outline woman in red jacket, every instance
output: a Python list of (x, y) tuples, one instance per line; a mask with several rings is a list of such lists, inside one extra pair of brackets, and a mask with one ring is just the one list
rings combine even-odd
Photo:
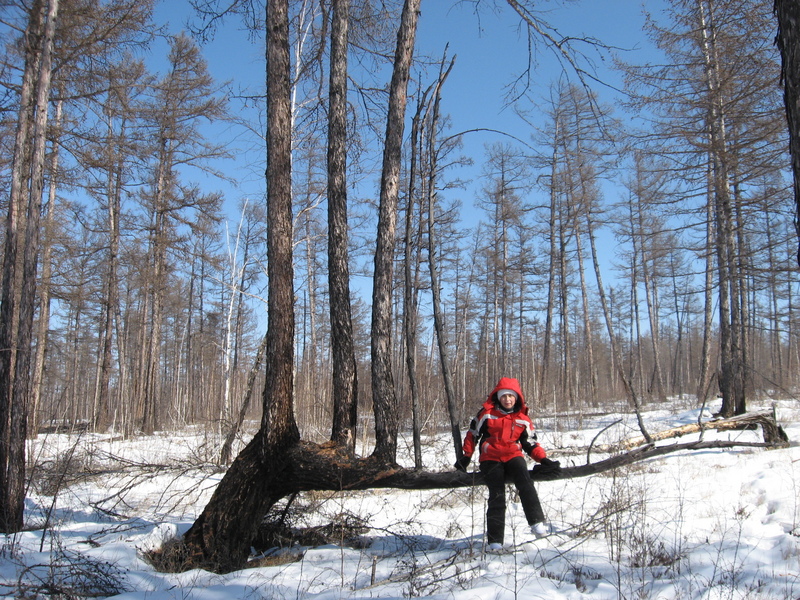
[(463, 454), (456, 464), (456, 468), (465, 471), (477, 446), (479, 453), (480, 470), (488, 487), (489, 495), (486, 518), (488, 550), (499, 551), (502, 547), (505, 525), (505, 482), (507, 474), (511, 477), (519, 493), (524, 513), (533, 534), (538, 538), (548, 533), (542, 508), (528, 471), (524, 455), (528, 455), (537, 462), (548, 461), (545, 450), (538, 444), (518, 379), (503, 377), (499, 381), (476, 416), (472, 420), (463, 444)]

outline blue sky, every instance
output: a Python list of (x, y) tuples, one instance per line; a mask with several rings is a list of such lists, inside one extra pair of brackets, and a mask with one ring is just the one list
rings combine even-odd
[[(532, 131), (507, 104), (506, 93), (509, 85), (527, 68), (528, 54), (527, 36), (518, 16), (501, 1), (501, 10), (493, 12), (485, 11), (478, 18), (471, 3), (459, 3), (442, 0), (422, 0), (422, 12), (419, 24), (417, 52), (439, 57), (449, 42), (448, 56), (457, 55), (456, 64), (445, 85), (442, 110), (452, 119), (452, 132), (483, 128), (503, 131), (529, 142)], [(568, 2), (539, 2), (545, 12), (542, 16), (564, 36), (593, 38), (614, 49), (626, 60), (638, 62), (653, 56), (653, 48), (643, 32), (644, 17), (641, 2), (636, 0), (573, 0)], [(576, 81), (575, 72), (560, 64), (553, 53), (542, 47), (538, 56), (531, 87), (531, 96), (543, 99), (549, 94), (549, 86), (564, 74)], [(475, 166), (466, 171), (474, 177), (478, 177), (485, 144), (512, 141), (501, 135), (487, 132), (464, 135), (464, 153), (476, 160)], [(610, 53), (601, 54), (587, 44), (577, 44), (576, 48), (584, 52), (596, 68), (598, 77), (610, 86), (620, 87), (620, 76), (611, 69)], [(595, 87), (601, 101), (611, 103), (616, 95), (613, 89), (597, 83)], [(474, 201), (478, 186), (473, 183), (463, 194), (465, 204)], [(664, 0), (651, 0), (646, 3), (648, 12), (663, 10)]]
[[(532, 131), (506, 104), (505, 90), (527, 65), (527, 40), (518, 16), (501, 0), (497, 0), (500, 10), (493, 12), (483, 11), (479, 19), (474, 13), (472, 0), (422, 0), (422, 10), (418, 28), (416, 53), (439, 59), (448, 43), (448, 56), (456, 55), (457, 60), (444, 89), (442, 111), (451, 118), (452, 133), (479, 128), (500, 130), (529, 141)], [(640, 0), (567, 0), (563, 2), (536, 0), (544, 7), (552, 7), (545, 17), (564, 36), (596, 38), (608, 46), (617, 48), (630, 62), (642, 62), (653, 56), (653, 50), (643, 31), (644, 17)], [(235, 18), (227, 21), (212, 41), (202, 46), (211, 74), (219, 81), (230, 81), (236, 89), (249, 85), (260, 89), (263, 84), (264, 68), (262, 44), (250, 41), (239, 20)], [(219, 167), (236, 180), (232, 185), (197, 173), (191, 175), (197, 183), (224, 194), (231, 232), (235, 232), (239, 217), (237, 208), (243, 197), (258, 203), (263, 196), (263, 144), (258, 140), (243, 144), (233, 138), (235, 129), (216, 127), (214, 135), (221, 140), (228, 140), (235, 157)], [(474, 165), (451, 171), (448, 176), (469, 182), (464, 189), (446, 190), (443, 201), (461, 201), (462, 231), (475, 227), (483, 214), (473, 206), (480, 191), (480, 176), (486, 144), (509, 141), (508, 137), (492, 133), (472, 133), (463, 137), (462, 154), (473, 158)], [(534, 94), (544, 98), (549, 92), (550, 85), (562, 75), (563, 69), (549, 52), (538, 56), (532, 87)], [(170, 21), (171, 32), (179, 32), (192, 13), (187, 0), (164, 0), (157, 10), (157, 22)], [(599, 233), (605, 283), (613, 281), (614, 242), (610, 232)], [(587, 47), (587, 53), (596, 62), (598, 78), (614, 86), (619, 86), (619, 75), (612, 72), (610, 56), (602, 57)], [(351, 285), (367, 300), (371, 295), (371, 278), (353, 271)], [(357, 196), (377, 198), (379, 174), (357, 189)], [(614, 202), (622, 191), (610, 182), (603, 187), (608, 200)], [(596, 84), (602, 102), (613, 103), (614, 91)], [(646, 0), (647, 10), (658, 14), (668, 0)], [(369, 272), (372, 260), (365, 256), (363, 266)]]
[[(505, 3), (500, 1), (498, 11), (482, 10), (480, 17), (475, 15), (473, 3), (454, 0), (423, 0), (417, 39), (417, 53), (439, 58), (449, 43), (448, 56), (457, 55), (456, 65), (445, 86), (442, 109), (452, 119), (452, 132), (478, 128), (503, 130), (525, 139), (529, 137), (525, 126), (505, 103), (505, 89), (525, 67), (527, 59), (527, 41), (519, 19)], [(628, 50), (624, 53), (633, 61), (652, 51), (643, 33), (642, 3), (638, 0), (573, 0), (565, 2), (541, 2), (547, 18), (562, 35), (593, 37), (608, 45)], [(263, 80), (263, 59), (261, 45), (250, 42), (238, 19), (227, 20), (213, 40), (202, 47), (212, 75), (219, 81), (230, 81), (235, 85), (260, 85)], [(222, 185), (230, 199), (254, 194), (263, 187), (260, 173), (247, 170), (249, 152), (264, 152), (261, 148), (240, 148), (230, 167), (240, 185), (233, 189)], [(464, 136), (464, 153), (473, 157), (477, 165), (457, 175), (465, 180), (478, 175), (485, 144), (509, 139), (496, 134), (482, 133)], [(177, 33), (192, 15), (188, 1), (164, 0), (157, 9), (157, 20), (170, 20), (170, 30)], [(535, 75), (534, 92), (546, 95), (550, 84), (559, 77), (561, 68), (550, 53), (540, 54)], [(588, 50), (599, 68), (599, 76), (613, 85), (618, 85), (618, 76), (611, 72), (597, 54)], [(647, 0), (647, 10), (658, 11), (664, 4), (664, 0)], [(467, 206), (474, 198), (475, 190), (459, 191)], [(601, 96), (610, 101), (613, 95), (612, 89), (601, 90)]]

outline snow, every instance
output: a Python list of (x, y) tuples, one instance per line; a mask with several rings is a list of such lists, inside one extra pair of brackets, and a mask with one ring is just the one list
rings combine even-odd
[[(799, 599), (800, 595), (800, 461), (800, 409), (795, 401), (776, 402), (778, 418), (793, 443), (786, 449), (740, 448), (673, 453), (593, 477), (536, 483), (554, 535), (534, 541), (511, 488), (505, 540), (512, 551), (498, 556), (484, 553), (483, 532), (486, 488), (424, 491), (372, 490), (358, 493), (309, 493), (301, 500), (309, 507), (303, 525), (322, 525), (343, 514), (357, 515), (370, 526), (356, 543), (274, 549), (253, 557), (252, 567), (224, 575), (197, 570), (181, 573), (158, 573), (144, 556), (185, 532), (200, 512), (223, 474), (212, 466), (219, 440), (212, 433), (197, 429), (126, 440), (112, 435), (48, 435), (31, 442), (31, 458), (57, 475), (46, 481), (38, 477), (26, 501), (26, 532), (0, 538), (0, 598), (111, 597), (120, 600), (345, 599), (426, 597), (453, 600), (532, 598), (566, 599)], [(583, 463), (592, 440), (596, 447), (638, 434), (633, 416), (623, 414), (537, 420), (539, 440), (562, 465)], [(644, 414), (650, 433), (697, 421), (698, 410), (681, 410), (677, 402)], [(426, 467), (436, 470), (452, 469), (451, 441), (444, 437), (424, 442)], [(761, 431), (705, 432), (704, 438), (761, 441)], [(606, 457), (595, 449), (590, 458), (595, 461)]]

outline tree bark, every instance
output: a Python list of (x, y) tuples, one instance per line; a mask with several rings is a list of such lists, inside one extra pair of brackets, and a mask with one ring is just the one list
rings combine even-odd
[(226, 436), (220, 452), (219, 464), (225, 465), (230, 462), (233, 443), (243, 423), (251, 402), (256, 377), (260, 370), (266, 348), (267, 338), (265, 334), (259, 347), (252, 367), (249, 375), (245, 391), (245, 395), (236, 420), (231, 426)]
[(434, 89), (433, 108), (428, 134), (428, 176), (427, 180), (428, 212), (428, 254), (434, 323), (444, 383), (454, 451), (454, 461), (462, 456), (462, 446), (460, 428), (460, 412), (458, 407), (450, 362), (448, 337), (442, 307), (435, 230), (436, 179), (439, 168), (439, 159), (437, 151), (437, 136), (439, 124), (439, 111), (441, 95), (441, 88), (454, 65), (454, 60), (451, 60), (449, 67), (440, 73)]
[[(45, 359), (48, 347), (48, 333), (50, 326), (51, 285), (52, 269), (53, 233), (57, 199), (59, 158), (59, 143), (55, 142), (50, 153), (49, 164), (50, 176), (47, 205), (42, 226), (44, 241), (41, 253), (41, 271), (38, 304), (38, 314), (35, 353), (33, 363), (28, 426), (28, 436), (33, 437), (37, 435), (39, 427), (39, 410), (45, 373)], [(62, 123), (63, 102), (59, 100), (55, 106), (54, 136), (59, 136)]]
[(354, 451), (357, 432), (357, 373), (353, 337), (349, 281), (346, 165), (347, 161), (347, 57), (349, 0), (332, 0), (332, 10), (327, 167), (328, 171), (328, 266), (331, 330), (331, 344), (333, 367), (333, 420), (331, 440), (349, 447)]
[[(758, 426), (762, 427), (764, 442), (768, 444), (782, 445), (789, 440), (784, 431), (778, 424), (773, 413), (769, 412), (760, 412), (735, 416), (730, 418), (690, 424), (659, 432), (650, 436), (653, 441), (659, 441), (713, 429), (713, 430), (724, 431), (749, 428)], [(629, 449), (647, 442), (642, 436), (625, 440), (620, 446), (625, 449)]]
[[(264, 432), (262, 450), (264, 458), (281, 456), (286, 447), (299, 441), (299, 432), (294, 418), (293, 405), (294, 334), (295, 328), (294, 312), (292, 189), (291, 184), (292, 164), (291, 155), (292, 125), (289, 38), (288, 0), (275, 0), (267, 4), (267, 86), (268, 91), (267, 116), (267, 161), (268, 275), (270, 284), (268, 294), (268, 340), (265, 358), (266, 374), (263, 402), (264, 406), (261, 427)], [(279, 464), (279, 458), (271, 458), (269, 462)]]
[[(99, 431), (105, 428), (109, 423), (110, 382), (113, 358), (114, 321), (119, 309), (119, 293), (118, 270), (120, 239), (120, 219), (122, 186), (123, 154), (117, 147), (117, 158), (108, 157), (106, 189), (108, 228), (108, 243), (107, 262), (104, 286), (104, 302), (102, 322), (102, 347), (99, 368), (99, 382), (96, 394), (97, 400), (93, 416), (93, 430)], [(116, 135), (113, 129), (113, 116), (108, 115), (108, 135), (109, 141), (115, 140)], [(119, 139), (124, 138), (126, 129), (124, 116), (120, 128)]]
[(703, 338), (700, 359), (700, 372), (696, 386), (696, 396), (700, 405), (704, 405), (709, 395), (709, 388), (714, 379), (715, 375), (710, 373), (711, 352), (711, 341), (713, 322), (713, 250), (714, 224), (711, 198), (712, 190), (710, 167), (707, 174), (706, 207), (706, 219), (705, 252), (706, 256), (704, 268), (703, 317)]
[(422, 469), (421, 422), (419, 411), (419, 395), (417, 381), (417, 349), (418, 305), (420, 270), (420, 247), (418, 241), (421, 237), (420, 219), (414, 219), (417, 202), (417, 173), (420, 156), (419, 152), (422, 116), (429, 89), (419, 98), (416, 112), (412, 120), (410, 140), (410, 154), (403, 248), (404, 282), (403, 307), (403, 336), (405, 347), (406, 367), (411, 401), (412, 423), (412, 439), (414, 454), (414, 464), (416, 469)]
[(371, 335), (371, 375), (376, 444), (373, 455), (381, 461), (392, 464), (396, 459), (399, 420), (398, 406), (392, 371), (392, 353), (391, 348), (393, 271), (399, 180), (407, 88), (414, 47), (416, 30), (421, 0), (406, 0), (402, 11), (389, 94), (389, 102), (380, 190), (377, 241), (374, 262)]
[(741, 310), (739, 291), (742, 283), (736, 264), (739, 258), (734, 233), (734, 211), (730, 180), (730, 154), (726, 123), (725, 103), (722, 94), (717, 51), (715, 43), (716, 29), (713, 13), (706, 14), (706, 8), (702, 0), (698, 0), (703, 58), (705, 70), (705, 85), (708, 96), (709, 114), (707, 118), (713, 174), (716, 234), (716, 251), (718, 263), (720, 352), (719, 384), (722, 397), (721, 416), (730, 416), (743, 413), (746, 409), (744, 384), (745, 368), (742, 341), (742, 324), (744, 320)]
[(48, 108), (51, 74), (52, 50), (59, 0), (34, 2), (30, 10), (24, 43), (26, 59), (20, 99), (8, 213), (3, 271), (2, 302), (0, 306), (0, 531), (10, 533), (22, 529), (25, 491), (25, 447), (30, 387), (30, 370), (32, 359), (32, 332), (35, 301)]
[[(784, 99), (789, 135), (795, 205), (795, 214), (794, 221), (797, 234), (800, 238), (800, 5), (794, 0), (775, 0), (774, 9), (778, 23), (776, 42), (781, 55), (781, 77), (784, 88)], [(800, 243), (798, 243), (797, 258), (798, 265), (800, 265)]]
[(183, 544), (175, 549), (179, 554), (173, 557), (175, 570), (202, 568), (217, 572), (228, 572), (239, 568), (245, 564), (260, 520), (276, 502), (290, 493), (293, 489), (287, 486), (294, 478), (290, 461), (286, 459), (286, 450), (276, 454), (272, 460), (264, 460), (265, 432), (262, 428), (234, 461), (201, 514), (184, 536)]
[(548, 261), (547, 296), (545, 312), (545, 320), (541, 366), (539, 375), (541, 396), (538, 400), (539, 405), (543, 407), (547, 405), (547, 399), (553, 386), (550, 382), (550, 354), (552, 342), (553, 318), (555, 310), (558, 247), (557, 240), (557, 202), (558, 186), (557, 182), (559, 157), (558, 151), (561, 126), (560, 108), (557, 108), (553, 120), (553, 138), (550, 171), (548, 224), (548, 240), (549, 244)]
[(618, 375), (623, 384), (628, 398), (631, 402), (636, 413), (637, 422), (644, 437), (649, 443), (651, 439), (642, 418), (640, 402), (628, 376), (625, 372), (615, 335), (613, 330), (610, 311), (608, 305), (600, 269), (594, 234), (594, 227), (591, 217), (587, 212), (587, 233), (589, 238), (593, 263), (598, 287), (598, 293), (602, 308), (614, 360)]
[(261, 427), (253, 439), (234, 461), (203, 512), (184, 536), (182, 563), (218, 571), (225, 571), (240, 567), (246, 560), (258, 523), (271, 506), (290, 491), (292, 466), (288, 454), (300, 439), (293, 411), (294, 320), (292, 251), (291, 136), (291, 95), (289, 45), (288, 0), (271, 0), (267, 5), (267, 190), (268, 228), (267, 232), (269, 288), (268, 293), (268, 327), (265, 359), (266, 369)]

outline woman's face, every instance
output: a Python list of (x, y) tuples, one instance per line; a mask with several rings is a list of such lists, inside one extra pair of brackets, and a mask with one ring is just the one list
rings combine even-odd
[(507, 410), (513, 408), (516, 402), (516, 395), (510, 394), (505, 394), (499, 397), (500, 404), (503, 408)]

